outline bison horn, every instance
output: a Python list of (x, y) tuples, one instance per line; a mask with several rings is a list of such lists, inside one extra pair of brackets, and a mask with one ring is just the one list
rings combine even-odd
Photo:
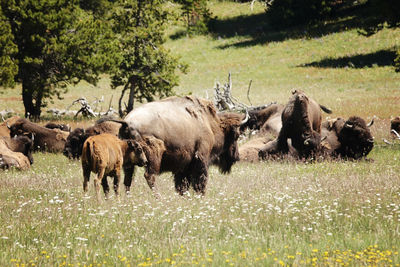
[(327, 136), (323, 136), (325, 137), (321, 138), (321, 142), (327, 139)]
[(367, 124), (367, 127), (371, 127), (374, 123), (374, 118), (372, 118), (371, 122)]
[(354, 126), (354, 125), (347, 122), (346, 122), (344, 126), (347, 128), (353, 128)]
[(304, 145), (309, 145), (310, 138), (308, 138), (304, 140)]
[(34, 140), (34, 135), (35, 134), (31, 133), (31, 137), (32, 143)]
[(245, 125), (243, 124), (247, 123), (248, 119), (249, 121), (250, 116), (247, 109), (246, 110), (246, 116), (245, 117), (240, 124), (240, 126)]
[(369, 143), (374, 143), (374, 138), (371, 138), (367, 140)]
[(6, 124), (6, 125), (8, 129), (12, 129), (11, 128), (8, 123), (7, 121)]
[(399, 140), (400, 139), (400, 135), (396, 130), (392, 129), (391, 132), (393, 132), (396, 136)]

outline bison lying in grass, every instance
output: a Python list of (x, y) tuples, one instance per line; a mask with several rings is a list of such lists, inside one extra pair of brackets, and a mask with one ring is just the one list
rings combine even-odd
[(356, 116), (352, 116), (347, 120), (340, 118), (327, 121), (322, 124), (322, 136), (327, 139), (323, 143), (323, 147), (329, 156), (338, 157), (348, 159), (359, 159), (367, 156), (374, 146), (374, 139), (369, 129), (373, 124), (373, 119), (368, 125), (363, 118)]
[(62, 131), (58, 129), (49, 129), (32, 122), (24, 118), (20, 118), (14, 123), (10, 127), (10, 134), (13, 138), (14, 136), (29, 135), (34, 134), (34, 150), (38, 150), (50, 152), (62, 152), (64, 148), (66, 140), (69, 134), (69, 132)]
[(110, 188), (107, 181), (107, 176), (110, 176), (114, 178), (114, 190), (117, 196), (119, 195), (119, 186), (121, 173), (121, 169), (127, 167), (132, 167), (132, 165), (137, 165), (142, 166), (146, 164), (147, 160), (141, 146), (137, 141), (131, 140), (121, 140), (117, 137), (113, 135), (105, 133), (105, 134), (96, 135), (88, 138), (83, 145), (82, 158), (82, 166), (84, 179), (83, 186), (84, 192), (88, 192), (88, 184), (91, 172), (95, 172), (94, 184), (97, 198), (99, 199), (100, 181), (107, 199)]

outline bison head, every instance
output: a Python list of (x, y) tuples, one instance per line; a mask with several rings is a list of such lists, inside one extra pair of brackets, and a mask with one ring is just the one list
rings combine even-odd
[(22, 119), (22, 118), (18, 120), (15, 123), (10, 126), (7, 124), (8, 129), (9, 127), (10, 132), (10, 136), (12, 137), (24, 135), (26, 134), (26, 132), (24, 128), (25, 121), (27, 121), (26, 119)]
[(312, 155), (317, 152), (320, 148), (321, 140), (321, 136), (318, 132), (314, 131), (313, 131), (309, 134), (304, 134), (302, 135), (303, 143), (298, 150), (300, 155), (303, 156), (307, 157)]
[(83, 145), (85, 141), (88, 137), (86, 134), (84, 129), (80, 128), (76, 128), (71, 132), (67, 138), (63, 152), (64, 155), (70, 159), (79, 159), (82, 153)]
[(339, 149), (336, 151), (343, 157), (347, 157), (357, 159), (367, 156), (372, 149), (374, 144), (374, 139), (370, 131), (369, 127), (372, 125), (373, 121), (367, 125), (365, 121), (361, 118), (356, 116), (352, 116), (345, 122), (343, 126), (338, 135), (338, 140), (341, 144)]
[(26, 135), (14, 137), (16, 138), (15, 139), (18, 143), (20, 148), (19, 151), (22, 152), (29, 160), (31, 165), (32, 163), (33, 165), (33, 156), (32, 156), (34, 136), (35, 135), (31, 134), (31, 137), (25, 136)]
[(391, 120), (391, 134), (393, 137), (394, 138), (399, 138), (398, 134), (400, 134), (400, 117), (395, 117), (395, 118)]
[(221, 122), (221, 127), (223, 131), (224, 135), (223, 146), (222, 152), (217, 159), (217, 164), (219, 168), (222, 173), (229, 173), (233, 164), (239, 160), (239, 154), (238, 145), (237, 141), (239, 137), (239, 129), (241, 125), (247, 122), (249, 116), (247, 116), (242, 121), (242, 115), (237, 114), (233, 113), (219, 113), (218, 116)]
[(127, 153), (130, 163), (140, 166), (145, 166), (147, 163), (147, 159), (142, 147), (137, 141), (133, 140), (129, 140), (127, 141), (128, 147)]

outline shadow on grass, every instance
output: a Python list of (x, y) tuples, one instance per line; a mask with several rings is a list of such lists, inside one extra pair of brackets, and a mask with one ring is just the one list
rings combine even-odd
[(280, 42), (288, 39), (317, 38), (333, 33), (374, 26), (379, 22), (372, 16), (364, 5), (361, 5), (340, 11), (334, 16), (326, 20), (307, 25), (301, 25), (289, 28), (277, 29), (273, 27), (268, 23), (268, 19), (266, 13), (246, 16), (241, 16), (225, 19), (220, 19), (216, 18), (211, 21), (209, 26), (211, 34), (217, 38), (230, 38), (238, 36), (249, 37), (245, 40), (230, 44), (218, 46), (221, 49), (232, 47), (245, 47), (274, 42)]
[(387, 49), (389, 50), (380, 50), (372, 53), (366, 54), (362, 54), (337, 58), (327, 58), (322, 60), (304, 64), (297, 66), (298, 67), (307, 67), (330, 68), (356, 68), (356, 69), (368, 67), (374, 67), (393, 66), (396, 53), (393, 48), (393, 50)]

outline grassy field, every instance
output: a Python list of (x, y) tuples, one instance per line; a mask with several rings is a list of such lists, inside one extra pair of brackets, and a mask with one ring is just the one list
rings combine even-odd
[[(156, 181), (162, 199), (154, 198), (143, 177), (143, 169), (138, 170), (131, 195), (96, 203), (92, 182), (88, 196), (84, 196), (82, 188), (83, 177), (79, 161), (68, 161), (63, 155), (37, 153), (31, 170), (23, 172), (13, 170), (0, 172), (0, 266), (131, 266), (168, 265), (187, 266), (195, 265), (216, 266), (400, 266), (400, 143), (390, 147), (382, 142), (382, 138), (389, 139), (389, 123), (391, 116), (399, 115), (400, 77), (391, 66), (395, 47), (400, 45), (400, 29), (385, 29), (370, 37), (361, 36), (358, 31), (361, 21), (355, 17), (345, 17), (326, 22), (322, 28), (296, 28), (280, 32), (272, 31), (263, 18), (263, 7), (256, 4), (252, 11), (247, 3), (212, 2), (210, 7), (216, 18), (213, 32), (205, 36), (187, 37), (174, 34), (182, 28), (178, 25), (171, 26), (167, 47), (190, 66), (188, 75), (181, 75), (181, 84), (175, 91), (180, 95), (212, 96), (215, 82), (226, 82), (228, 72), (232, 73), (234, 96), (247, 104), (247, 89), (249, 81), (253, 80), (250, 95), (253, 105), (275, 101), (286, 103), (292, 89), (300, 89), (334, 111), (330, 117), (358, 115), (368, 120), (376, 116), (376, 122), (371, 129), (377, 143), (366, 161), (328, 161), (309, 164), (289, 161), (252, 164), (240, 162), (234, 166), (231, 175), (222, 175), (212, 166), (206, 195), (202, 197), (192, 194), (182, 198), (175, 193), (171, 174), (163, 174)], [(112, 95), (115, 108), (120, 91), (109, 91), (107, 76), (95, 87), (82, 83), (70, 89), (63, 101), (55, 100), (49, 107), (64, 108), (81, 95), (91, 100), (104, 95), (104, 111)], [(0, 110), (10, 108), (23, 113), (20, 89), (5, 89), (0, 96)], [(77, 121), (74, 126), (88, 125), (91, 121)]]

